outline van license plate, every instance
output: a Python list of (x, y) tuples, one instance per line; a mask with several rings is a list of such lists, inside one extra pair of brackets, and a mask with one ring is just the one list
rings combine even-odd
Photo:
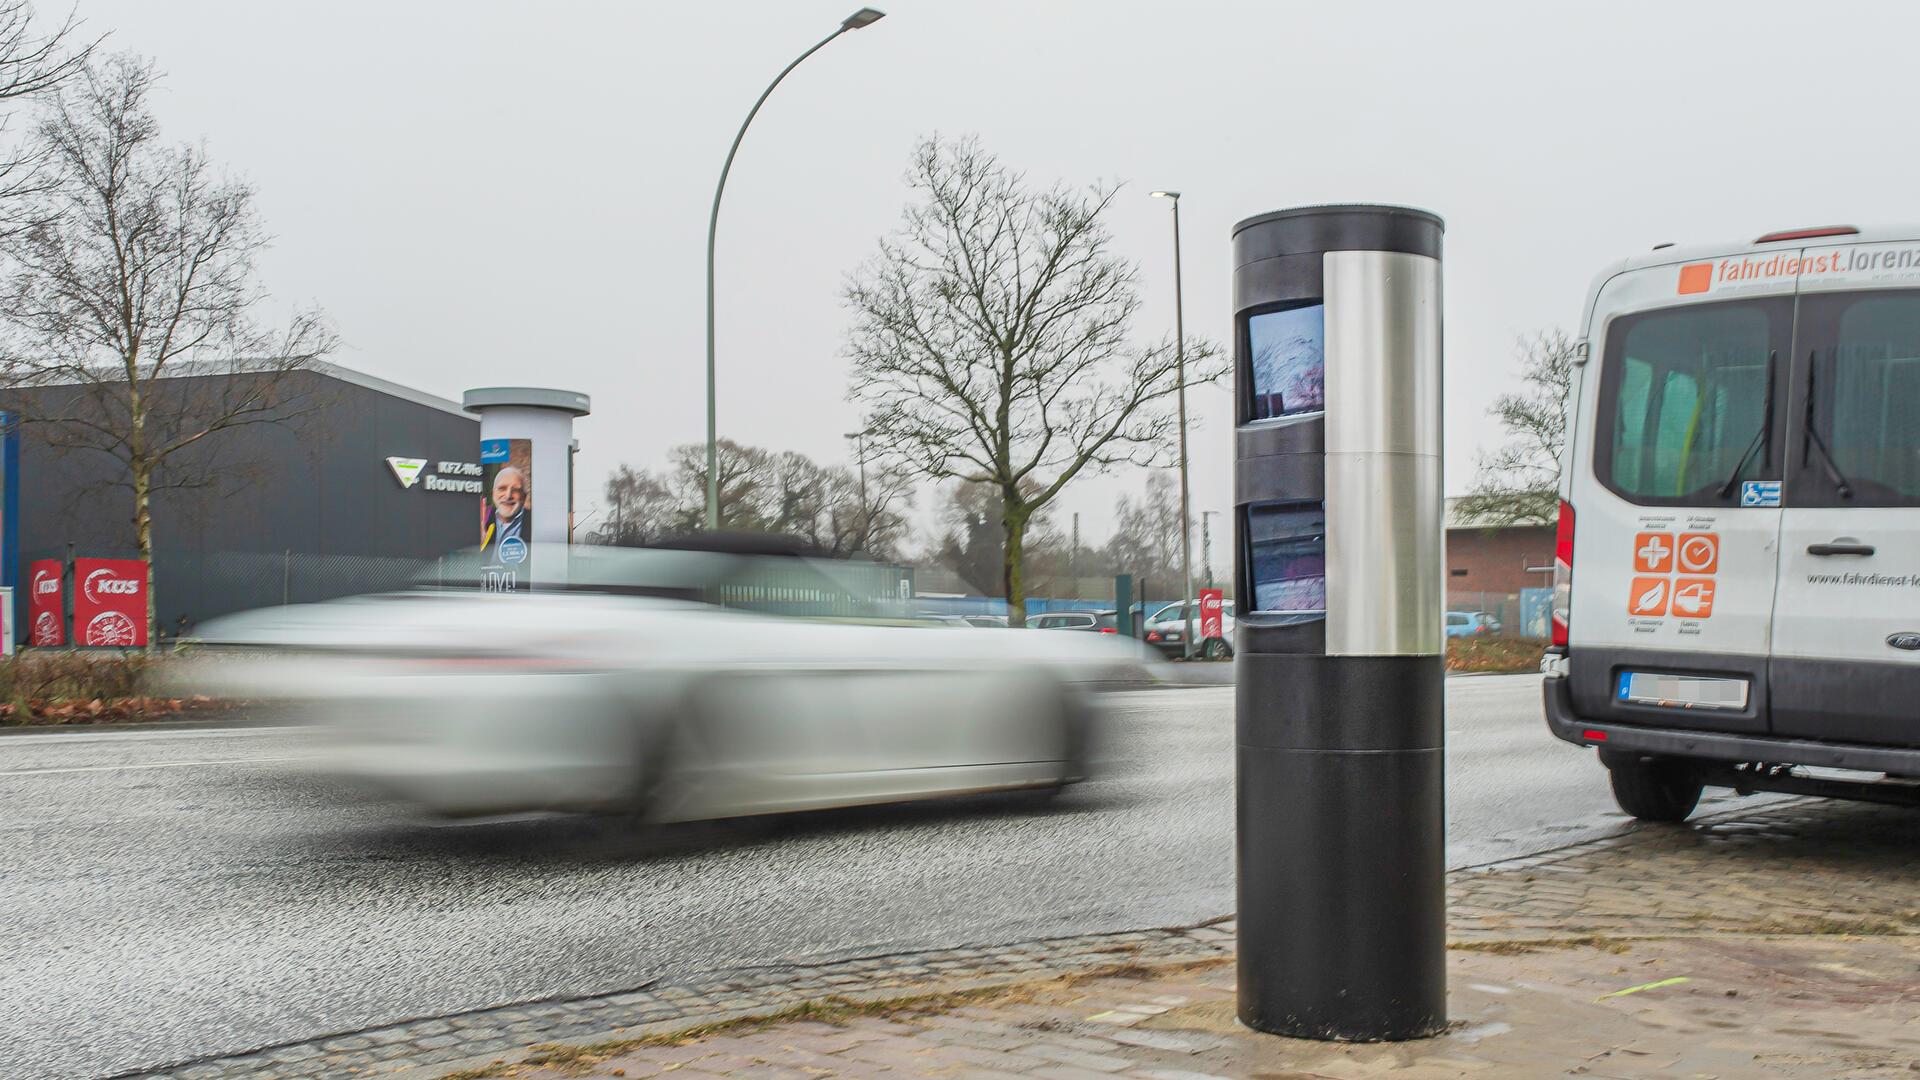
[(1627, 703), (1686, 709), (1743, 710), (1748, 704), (1750, 688), (1748, 680), (1646, 672), (1620, 672), (1616, 698)]

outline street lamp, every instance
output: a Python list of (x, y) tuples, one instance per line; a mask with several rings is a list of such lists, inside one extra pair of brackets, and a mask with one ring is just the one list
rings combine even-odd
[(710, 218), (707, 252), (707, 291), (706, 330), (707, 360), (706, 525), (709, 530), (717, 529), (719, 524), (719, 493), (717, 459), (717, 422), (715, 380), (715, 245), (718, 216), (726, 179), (743, 138), (755, 115), (780, 82), (803, 61), (843, 33), (869, 26), (884, 17), (884, 12), (864, 6), (845, 18), (836, 30), (802, 53), (784, 68), (764, 90), (746, 116), (729, 149), (715, 191)]
[(1151, 191), (1151, 197), (1170, 199), (1172, 206), (1176, 307), (1176, 364), (1178, 412), (1178, 448), (1182, 534), (1181, 539), (1181, 559), (1184, 590), (1182, 600), (1184, 619), (1183, 656), (1190, 661), (1194, 654), (1194, 638), (1193, 583), (1190, 553), (1190, 536), (1191, 532), (1187, 435), (1188, 431), (1184, 370), (1184, 339), (1178, 203), (1180, 191)]

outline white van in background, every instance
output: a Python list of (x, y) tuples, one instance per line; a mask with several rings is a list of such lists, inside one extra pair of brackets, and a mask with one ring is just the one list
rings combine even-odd
[(1554, 622), (1544, 693), (1549, 727), (1561, 739), (1598, 749), (1622, 809), (1644, 820), (1679, 821), (1692, 811), (1704, 785), (1920, 804), (1920, 695), (1920, 226), (1882, 229), (1820, 228), (1769, 234), (1747, 244), (1659, 249), (1616, 265), (1599, 275), (1587, 301), (1562, 467)]

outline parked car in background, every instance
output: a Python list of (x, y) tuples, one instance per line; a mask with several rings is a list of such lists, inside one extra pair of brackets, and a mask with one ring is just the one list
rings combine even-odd
[(1118, 633), (1117, 612), (1110, 610), (1100, 611), (1071, 611), (1049, 612), (1031, 617), (1027, 620), (1027, 628), (1045, 630), (1066, 630), (1114, 634)]
[(1497, 631), (1498, 625), (1492, 617), (1483, 612), (1449, 611), (1446, 615), (1445, 633), (1447, 637), (1469, 637), (1487, 635)]
[(987, 614), (961, 614), (922, 612), (915, 616), (917, 620), (929, 623), (960, 628), (1006, 628), (1009, 624), (1006, 616)]
[(1176, 602), (1162, 606), (1144, 621), (1142, 639), (1170, 657), (1185, 655), (1186, 617), (1191, 612), (1194, 636), (1200, 639), (1194, 654), (1209, 659), (1225, 659), (1233, 656), (1232, 643), (1235, 625), (1233, 600), (1222, 601), (1221, 636), (1208, 638), (1203, 635), (1200, 603), (1196, 600), (1184, 604)]

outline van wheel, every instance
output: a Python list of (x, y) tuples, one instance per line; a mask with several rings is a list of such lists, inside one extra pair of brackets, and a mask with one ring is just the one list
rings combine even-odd
[(1616, 803), (1628, 814), (1642, 821), (1672, 823), (1683, 822), (1696, 807), (1704, 787), (1697, 770), (1684, 762), (1654, 758), (1621, 757), (1605, 759)]

